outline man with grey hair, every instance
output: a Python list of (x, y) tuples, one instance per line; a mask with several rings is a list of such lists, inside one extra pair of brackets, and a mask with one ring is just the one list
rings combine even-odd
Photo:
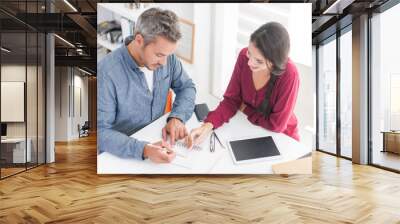
[[(182, 37), (178, 25), (178, 18), (172, 11), (152, 8), (143, 12), (137, 20), (132, 41), (109, 54), (98, 63), (98, 142), (99, 154), (106, 151), (123, 158), (149, 159), (157, 163), (168, 163), (174, 159), (175, 153), (171, 148), (170, 142), (173, 146), (175, 141), (186, 137), (188, 133), (184, 124), (191, 116), (194, 109), (196, 89), (194, 84), (183, 68), (181, 63), (173, 53), (176, 49), (178, 40)], [(162, 130), (163, 141), (152, 143), (129, 137), (134, 133), (163, 115), (167, 100), (169, 89), (173, 90), (176, 95), (171, 112), (168, 117), (166, 126)], [(169, 134), (170, 143), (166, 141)]]

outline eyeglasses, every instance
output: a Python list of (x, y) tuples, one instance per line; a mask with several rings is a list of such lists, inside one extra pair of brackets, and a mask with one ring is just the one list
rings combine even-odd
[(211, 153), (215, 152), (215, 139), (217, 139), (217, 140), (223, 149), (224, 148), (225, 148), (218, 137), (214, 131), (212, 131), (210, 138), (210, 151)]
[(216, 133), (212, 132), (210, 138), (210, 152), (214, 152), (215, 150), (215, 134)]

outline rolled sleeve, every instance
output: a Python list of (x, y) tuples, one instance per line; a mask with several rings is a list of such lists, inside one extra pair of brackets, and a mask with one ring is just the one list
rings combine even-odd
[(176, 95), (173, 105), (172, 110), (168, 118), (174, 117), (179, 119), (184, 123), (189, 120), (193, 113), (195, 104), (196, 90), (195, 85), (191, 79), (183, 68), (181, 63), (175, 55), (171, 55), (169, 62), (171, 66), (170, 67), (170, 73), (172, 77), (171, 84), (172, 89)]

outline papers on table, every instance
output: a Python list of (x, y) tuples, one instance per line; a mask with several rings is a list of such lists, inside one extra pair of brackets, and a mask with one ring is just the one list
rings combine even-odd
[(188, 149), (184, 143), (185, 142), (179, 141), (175, 143), (175, 146), (173, 146), (173, 150), (175, 151), (176, 155), (175, 159), (170, 163), (186, 168), (190, 169), (192, 168), (191, 155), (196, 154), (196, 152), (198, 152), (202, 150), (202, 147), (200, 146), (193, 146), (192, 149)]
[(178, 141), (173, 148), (173, 149), (176, 153), (178, 155), (182, 157), (188, 157), (189, 153), (193, 150), (194, 151), (198, 151), (202, 150), (202, 147), (197, 145), (192, 147), (192, 149), (188, 149), (184, 143), (185, 142), (179, 141)]
[(171, 149), (175, 151), (176, 155), (175, 159), (170, 164), (189, 169), (193, 169), (195, 170), (203, 168), (206, 160), (210, 167), (208, 168), (212, 168), (221, 155), (222, 150), (218, 148), (215, 152), (210, 152), (210, 151), (206, 144), (209, 140), (209, 137), (200, 145), (194, 145), (191, 150), (187, 148), (183, 141), (179, 141), (175, 143), (175, 144)]

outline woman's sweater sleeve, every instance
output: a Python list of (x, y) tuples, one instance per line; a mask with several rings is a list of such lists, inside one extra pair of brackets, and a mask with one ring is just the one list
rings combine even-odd
[(223, 99), (215, 110), (210, 112), (204, 122), (209, 122), (213, 124), (214, 128), (220, 127), (223, 123), (227, 122), (235, 115), (239, 108), (242, 102), (240, 82), (240, 77), (241, 69), (245, 60), (245, 48), (240, 53), (237, 59), (231, 79), (224, 95), (224, 99)]

